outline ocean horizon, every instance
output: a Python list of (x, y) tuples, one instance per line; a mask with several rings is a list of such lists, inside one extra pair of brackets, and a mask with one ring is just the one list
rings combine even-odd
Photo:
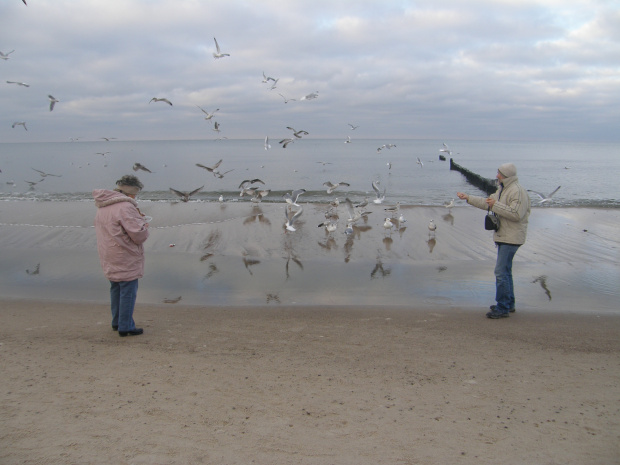
[[(323, 203), (348, 197), (355, 202), (374, 197), (373, 180), (385, 191), (385, 204), (435, 206), (455, 199), (457, 190), (484, 196), (481, 190), (469, 184), (461, 173), (450, 170), (450, 159), (485, 178), (494, 179), (498, 165), (507, 162), (516, 163), (520, 183), (526, 188), (546, 194), (561, 186), (551, 201), (544, 203), (544, 207), (620, 207), (620, 190), (609, 173), (620, 172), (620, 143), (492, 141), (445, 141), (452, 153), (441, 152), (444, 141), (411, 139), (350, 139), (314, 139), (307, 135), (283, 148), (279, 141), (291, 135), (284, 130), (281, 136), (270, 141), (271, 148), (265, 149), (264, 139), (125, 141), (111, 140), (62, 142), (0, 143), (0, 200), (90, 200), (94, 188), (113, 188), (116, 180), (125, 174), (136, 174), (146, 186), (139, 196), (141, 201), (179, 201), (178, 197), (169, 190), (190, 191), (202, 187), (201, 191), (191, 197), (192, 202), (216, 201), (221, 194), (227, 201), (249, 202), (249, 196), (239, 197), (241, 181), (259, 179), (256, 185), (271, 192), (262, 200), (266, 203), (282, 202), (282, 194), (297, 189), (306, 189), (301, 200), (306, 203)], [(328, 181), (347, 183), (328, 195), (323, 183)], [(220, 160), (221, 178), (196, 165), (213, 166)], [(132, 170), (137, 162), (152, 172)], [(538, 197), (532, 193), (533, 206), (538, 205)]]

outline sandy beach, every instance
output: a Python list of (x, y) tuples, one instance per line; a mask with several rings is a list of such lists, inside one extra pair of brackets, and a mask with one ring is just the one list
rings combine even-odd
[[(111, 330), (106, 282), (99, 267), (92, 224), (94, 206), (89, 202), (3, 202), (0, 206), (1, 300), (0, 311), (0, 463), (175, 464), (420, 464), (443, 463), (482, 464), (620, 464), (620, 361), (619, 263), (617, 234), (620, 212), (612, 209), (535, 209), (532, 213), (528, 241), (515, 258), (516, 313), (501, 321), (484, 319), (485, 308), (492, 303), (494, 248), (481, 223), (484, 213), (471, 207), (403, 207), (407, 227), (389, 234), (382, 229), (383, 207), (379, 206), (350, 238), (340, 231), (330, 237), (319, 226), (325, 206), (306, 205), (296, 233), (283, 233), (283, 205), (146, 203), (140, 209), (154, 218), (146, 252), (146, 276), (141, 280), (135, 316), (145, 335), (121, 339)], [(430, 238), (426, 225), (433, 217), (439, 226), (436, 235)]]
[(619, 464), (620, 317), (616, 316), (518, 314), (502, 322), (475, 317), (470, 310), (408, 311), (381, 308), (193, 307), (139, 305), (135, 312), (146, 332), (143, 336), (122, 339), (110, 329), (107, 305), (3, 300), (1, 313), (0, 340), (2, 375), (0, 379), (0, 462), (4, 464), (195, 464), (423, 464), (446, 463), (477, 464)]

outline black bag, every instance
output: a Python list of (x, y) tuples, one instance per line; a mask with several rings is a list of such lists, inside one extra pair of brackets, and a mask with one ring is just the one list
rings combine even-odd
[(496, 214), (490, 212), (490, 208), (489, 207), (487, 215), (485, 216), (485, 220), (484, 225), (486, 230), (491, 230), (496, 231), (499, 229), (500, 225), (499, 217), (495, 215)]

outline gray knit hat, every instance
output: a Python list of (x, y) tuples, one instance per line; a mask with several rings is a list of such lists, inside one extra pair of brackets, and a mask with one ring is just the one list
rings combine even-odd
[(507, 178), (509, 177), (516, 176), (517, 172), (517, 170), (516, 166), (512, 163), (506, 163), (501, 165), (498, 169), (498, 170), (503, 176)]

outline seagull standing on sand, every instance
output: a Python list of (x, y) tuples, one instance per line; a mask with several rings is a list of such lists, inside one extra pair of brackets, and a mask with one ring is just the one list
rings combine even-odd
[(435, 223), (433, 219), (431, 219), (428, 225), (429, 233), (429, 237), (432, 233), (433, 237), (437, 228)]
[(54, 108), (55, 104), (59, 102), (59, 100), (58, 100), (51, 95), (48, 95), (48, 98), (50, 102), (50, 110), (51, 112)]
[(541, 199), (539, 203), (539, 205), (551, 200), (552, 196), (562, 187), (558, 186), (555, 190), (548, 195), (545, 195), (539, 192), (531, 190), (528, 190), (528, 192), (531, 192), (537, 195)]
[(171, 188), (169, 188), (170, 191), (180, 197), (183, 202), (188, 202), (190, 197), (195, 194), (197, 193), (204, 188), (204, 185), (190, 192), (181, 191)]
[(148, 102), (150, 103), (154, 101), (155, 102), (162, 102), (166, 103), (171, 106), (173, 106), (173, 104), (166, 98), (158, 98), (154, 97)]
[(399, 212), (400, 206), (400, 202), (397, 202), (396, 205), (387, 207), (383, 209), (387, 212), (393, 214)]
[(215, 37), (214, 36), (214, 40), (216, 47), (216, 53), (213, 53), (213, 57), (216, 59), (217, 59), (230, 56), (230, 54), (226, 53), (221, 53), (220, 47)]
[(14, 122), (11, 127), (14, 128), (19, 125), (23, 126), (26, 131), (27, 131), (26, 122)]
[(329, 234), (337, 230), (337, 221), (332, 219), (330, 219), (318, 225), (318, 227), (324, 227), (327, 233)]
[(6, 60), (10, 59), (9, 55), (13, 53), (16, 50), (12, 50), (12, 51), (6, 53), (0, 52), (0, 59)]
[(329, 194), (333, 193), (339, 186), (350, 186), (350, 184), (345, 182), (341, 182), (333, 183), (331, 181), (327, 181), (322, 184), (327, 187), (327, 191), (325, 191)]

